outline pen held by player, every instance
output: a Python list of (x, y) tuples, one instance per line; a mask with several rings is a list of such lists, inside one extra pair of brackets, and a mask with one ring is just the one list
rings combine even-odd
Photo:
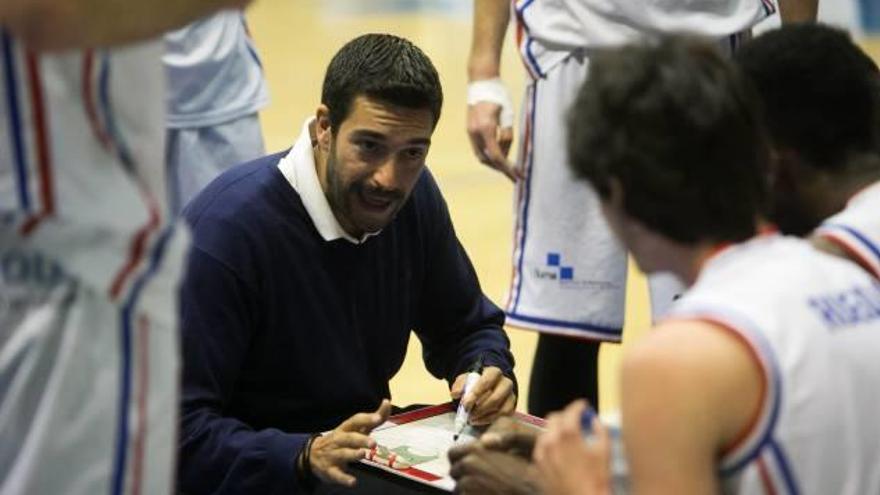
[(512, 414), (515, 410), (516, 400), (513, 381), (504, 375), (500, 369), (492, 366), (484, 367), (482, 375), (466, 396), (462, 398), (462, 392), (466, 379), (467, 373), (463, 373), (457, 377), (450, 391), (452, 399), (461, 399), (464, 406), (470, 413), (470, 424), (478, 426), (487, 425), (499, 417)]

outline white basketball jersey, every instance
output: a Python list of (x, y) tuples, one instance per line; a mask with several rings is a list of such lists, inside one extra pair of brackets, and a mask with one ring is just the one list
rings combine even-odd
[(776, 11), (773, 0), (513, 0), (513, 13), (517, 22), (517, 41), (523, 61), (533, 77), (541, 77), (551, 68), (574, 50), (608, 47), (648, 39), (657, 34), (683, 31), (718, 39), (745, 31)]
[(169, 222), (165, 207), (163, 74), (160, 61), (161, 43), (151, 42), (117, 49), (40, 55), (0, 30), (0, 305), (0, 471), (0, 493), (164, 493), (171, 489), (174, 463), (178, 373), (177, 285), (188, 241), (187, 231)]
[(720, 473), (727, 492), (741, 494), (784, 493), (860, 495), (880, 493), (880, 379), (880, 283), (849, 262), (817, 251), (806, 241), (769, 234), (725, 250), (707, 262), (694, 286), (672, 308), (670, 319), (699, 319), (718, 324), (748, 345), (764, 375), (762, 406), (749, 431), (725, 452), (720, 462)]
[(168, 80), (168, 126), (174, 128), (213, 126), (255, 113), (268, 102), (268, 95), (261, 62), (249, 33), (243, 13), (238, 10), (226, 10), (202, 19), (165, 36), (166, 51), (163, 58)]
[(4, 34), (2, 39), (0, 73), (3, 90), (0, 108), (0, 210), (7, 227), (18, 234), (2, 237), (5, 245), (16, 243), (39, 247), (47, 257), (64, 261), (65, 271), (117, 299), (131, 287), (134, 274), (148, 264), (147, 256), (163, 235), (170, 235), (165, 193), (163, 79), (160, 61), (161, 43), (153, 42), (117, 49), (39, 56)]
[(852, 197), (842, 211), (825, 220), (816, 231), (815, 234), (839, 246), (852, 256), (875, 277), (880, 278), (880, 182), (876, 182)]

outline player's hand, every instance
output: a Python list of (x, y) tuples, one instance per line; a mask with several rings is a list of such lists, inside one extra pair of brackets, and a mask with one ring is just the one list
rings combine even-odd
[(496, 103), (486, 102), (479, 102), (468, 106), (467, 121), (467, 130), (473, 151), (480, 162), (505, 174), (512, 182), (523, 178), (523, 172), (507, 160), (513, 139), (513, 126), (500, 126), (500, 115), (502, 111), (502, 106)]
[(480, 442), (476, 441), (469, 444), (455, 447), (449, 453), (451, 466), (449, 475), (456, 480), (456, 493), (465, 494), (501, 494), (530, 495), (539, 493), (538, 489), (536, 468), (527, 459), (500, 451), (487, 449)]
[(503, 375), (499, 368), (492, 366), (484, 368), (481, 377), (468, 392), (467, 396), (461, 397), (463, 388), (466, 381), (467, 372), (459, 375), (454, 382), (450, 392), (453, 399), (460, 399), (466, 410), (470, 411), (469, 423), (473, 425), (487, 425), (499, 417), (512, 414), (516, 404), (516, 397), (513, 391), (513, 381)]
[(522, 457), (528, 460), (532, 458), (534, 446), (538, 437), (542, 432), (536, 428), (517, 421), (509, 417), (501, 417), (496, 420), (484, 434), (480, 437), (479, 441), (486, 449), (495, 450)]
[(365, 457), (370, 449), (375, 446), (375, 441), (368, 436), (373, 429), (385, 422), (391, 411), (390, 401), (384, 399), (378, 409), (370, 413), (358, 413), (349, 418), (328, 434), (315, 438), (311, 447), (310, 460), (311, 471), (321, 480), (353, 487), (356, 481), (352, 475), (348, 474), (345, 468), (348, 463), (354, 462)]
[(541, 431), (537, 429), (518, 422), (508, 417), (502, 417), (495, 421), (486, 432), (474, 441), (453, 446), (448, 453), (451, 464), (457, 462), (477, 449), (482, 448), (520, 457), (527, 461), (531, 461), (535, 442)]
[(557, 495), (591, 494), (607, 494), (611, 493), (610, 476), (610, 443), (607, 431), (596, 416), (592, 422), (593, 437), (589, 440), (584, 439), (580, 423), (581, 414), (587, 406), (586, 401), (580, 400), (572, 403), (561, 412), (548, 415), (546, 432), (537, 439), (533, 458), (539, 474), (539, 482), (543, 493)]

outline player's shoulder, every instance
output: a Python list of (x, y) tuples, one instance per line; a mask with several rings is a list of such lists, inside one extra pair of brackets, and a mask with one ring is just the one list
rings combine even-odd
[(630, 441), (666, 444), (675, 449), (710, 451), (718, 451), (741, 432), (760, 404), (761, 397), (762, 369), (750, 348), (737, 334), (713, 322), (701, 320), (666, 320), (653, 329), (648, 336), (631, 348), (624, 356), (621, 390), (624, 430)]
[(669, 318), (660, 323), (626, 353), (623, 360), (623, 376), (624, 384), (646, 389), (660, 388), (663, 394), (677, 392), (715, 394), (715, 388), (724, 385), (733, 391), (742, 379), (757, 374), (759, 368), (750, 344), (739, 332), (714, 321), (695, 318)]
[(696, 318), (670, 317), (653, 327), (645, 337), (631, 348), (625, 357), (625, 364), (648, 369), (685, 366), (703, 363), (713, 363), (713, 354), (722, 353), (732, 344), (720, 324), (707, 320)]
[(706, 289), (729, 292), (740, 286), (754, 290), (776, 291), (779, 286), (796, 287), (799, 280), (807, 287), (824, 275), (845, 272), (846, 268), (837, 260), (818, 250), (807, 240), (793, 237), (774, 234), (757, 238), (734, 246), (726, 250), (709, 262), (694, 287), (698, 293)]

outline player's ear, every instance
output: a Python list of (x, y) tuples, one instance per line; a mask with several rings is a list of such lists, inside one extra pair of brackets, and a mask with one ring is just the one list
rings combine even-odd
[(325, 104), (320, 104), (316, 110), (315, 119), (315, 137), (318, 145), (322, 151), (327, 152), (330, 150), (332, 137), (332, 133), (329, 109)]
[(795, 150), (784, 148), (777, 148), (772, 150), (768, 163), (767, 178), (768, 176), (768, 184), (772, 190), (788, 190), (793, 188), (791, 187), (799, 182), (804, 182), (807, 175), (810, 170), (803, 162), (799, 154)]
[(624, 206), (625, 192), (622, 184), (618, 178), (613, 176), (609, 178), (609, 183), (608, 183), (610, 192), (606, 201), (613, 207), (617, 209), (622, 210)]

